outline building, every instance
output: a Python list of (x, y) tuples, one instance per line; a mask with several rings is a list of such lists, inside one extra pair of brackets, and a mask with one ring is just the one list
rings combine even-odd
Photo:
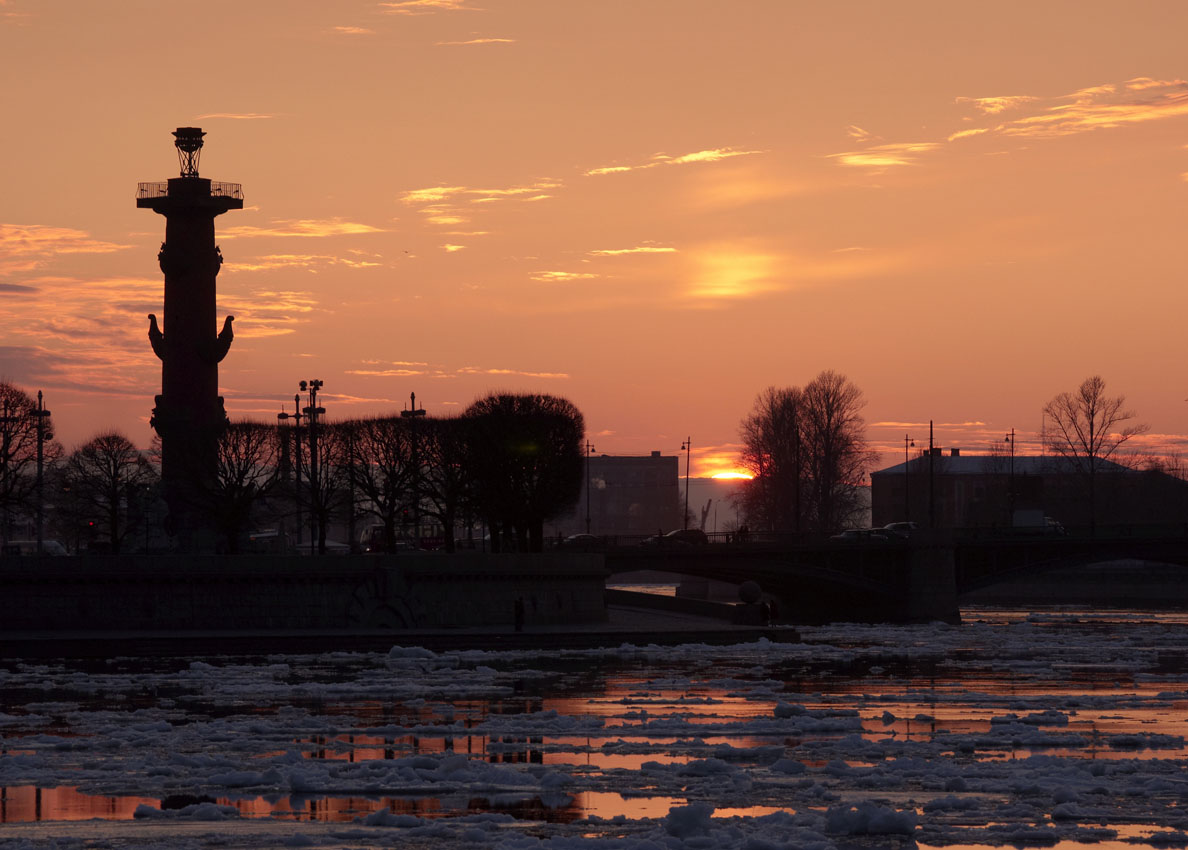
[(573, 511), (547, 524), (547, 532), (554, 537), (587, 532), (587, 516), (589, 520), (589, 533), (601, 536), (645, 536), (682, 527), (684, 490), (679, 471), (680, 458), (655, 451), (646, 456), (588, 456), (579, 502)]
[[(871, 473), (872, 523), (875, 527), (897, 521), (912, 521), (941, 528), (984, 528), (1009, 527), (1027, 517), (1051, 517), (1068, 528), (1097, 525), (1124, 525), (1183, 522), (1188, 516), (1188, 483), (1159, 471), (1139, 471), (1108, 460), (1099, 460), (1093, 483), (1073, 458), (1053, 456), (963, 455), (959, 449), (934, 449), (902, 463)], [(1090, 489), (1096, 508), (1090, 511)]]

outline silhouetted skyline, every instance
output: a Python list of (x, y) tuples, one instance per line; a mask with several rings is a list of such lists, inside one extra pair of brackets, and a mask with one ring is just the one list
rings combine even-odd
[[(905, 432), (919, 442), (934, 419), (939, 443), (983, 452), (1014, 427), (1020, 453), (1036, 453), (1043, 403), (1097, 373), (1153, 428), (1136, 445), (1171, 451), (1188, 435), (1188, 392), (1165, 371), (1180, 358), (1178, 319), (1186, 305), (1180, 235), (1188, 193), (1188, 87), (1183, 76), (1184, 4), (1001, 3), (986, 11), (933, 1), (902, 8), (760, 1), (726, 11), (718, 4), (527, 4), (514, 2), (320, 3), (304, 0), (203, 8), (52, 5), (12, 0), (0, 6), (0, 66), (22, 84), (9, 90), (0, 159), (0, 377), (46, 397), (67, 448), (115, 426), (146, 447), (159, 363), (144, 342), (144, 315), (162, 311), (158, 226), (130, 203), (135, 183), (176, 175), (170, 132), (191, 124), (209, 132), (202, 173), (251, 185), (250, 204), (216, 226), (224, 258), (217, 314), (235, 314), (236, 352), (219, 370), (228, 415), (272, 422), (303, 376), (319, 374), (329, 418), (399, 410), (413, 389), (431, 416), (458, 412), (490, 390), (550, 392), (578, 405), (600, 453), (675, 453), (692, 436), (694, 476), (732, 468), (740, 422), (765, 387), (801, 385), (825, 368), (844, 373), (865, 392), (868, 436), (885, 466), (901, 459)], [(167, 40), (172, 60), (159, 68), (144, 49)]]

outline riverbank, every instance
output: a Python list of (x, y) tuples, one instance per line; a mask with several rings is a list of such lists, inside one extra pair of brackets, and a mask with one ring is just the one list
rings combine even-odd
[(618, 646), (624, 644), (669, 646), (693, 643), (720, 645), (751, 642), (764, 637), (782, 641), (798, 641), (798, 631), (788, 626), (769, 627), (733, 624), (716, 617), (622, 605), (608, 605), (606, 621), (595, 623), (526, 623), (521, 632), (508, 627), (478, 627), (445, 629), (295, 630), (160, 630), (138, 631), (27, 630), (0, 634), (0, 658), (82, 658), (238, 655), (263, 655), (275, 653), (386, 652), (393, 646), (417, 646), (439, 652), (468, 649), (499, 650), (583, 649)]

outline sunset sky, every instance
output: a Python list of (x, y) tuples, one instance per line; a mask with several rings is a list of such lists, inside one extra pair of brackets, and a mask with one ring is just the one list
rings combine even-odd
[(1020, 453), (1037, 451), (1043, 403), (1096, 372), (1150, 425), (1149, 450), (1178, 451), (1188, 433), (1188, 383), (1182, 377), (1188, 265), (1188, 4), (1181, 0), (969, 3), (650, 0), (212, 0), (208, 2), (0, 0), (0, 376), (34, 394), (41, 388), (66, 448), (114, 426), (145, 447), (161, 369), (147, 342), (147, 313), (161, 313), (162, 277), (156, 261), (165, 219), (135, 206), (136, 183), (178, 176), (172, 129), (197, 125), (207, 131), (201, 176), (244, 184), (245, 208), (218, 218), (220, 315), (234, 313), (236, 339), (219, 375), (230, 416), (273, 421), (303, 379), (320, 378), (330, 419), (399, 410), (413, 390), (430, 415), (455, 414), (489, 390), (540, 391), (569, 397), (583, 412), (597, 454), (676, 453), (690, 436), (695, 476), (732, 468), (739, 423), (764, 387), (805, 384), (824, 368), (845, 373), (866, 393), (868, 436), (888, 464), (902, 461), (904, 433), (925, 445), (932, 418), (938, 444), (980, 451), (1015, 427)]

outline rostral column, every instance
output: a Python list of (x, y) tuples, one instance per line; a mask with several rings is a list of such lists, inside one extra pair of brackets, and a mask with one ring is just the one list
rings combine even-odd
[(203, 509), (213, 490), (217, 472), (217, 443), (227, 424), (223, 398), (218, 393), (218, 365), (226, 355), (232, 340), (232, 316), (227, 316), (221, 332), (216, 332), (216, 280), (223, 258), (215, 241), (214, 218), (226, 211), (243, 208), (242, 186), (199, 177), (198, 168), (204, 133), (200, 128), (182, 127), (173, 132), (182, 174), (165, 182), (138, 184), (137, 208), (149, 208), (166, 217), (166, 234), (157, 258), (164, 276), (163, 328), (150, 313), (149, 337), (153, 350), (162, 362), (162, 391), (156, 398), (151, 423), (161, 440), (162, 485), (169, 510), (167, 528), (181, 551), (212, 551), (215, 547), (215, 534), (209, 511)]

